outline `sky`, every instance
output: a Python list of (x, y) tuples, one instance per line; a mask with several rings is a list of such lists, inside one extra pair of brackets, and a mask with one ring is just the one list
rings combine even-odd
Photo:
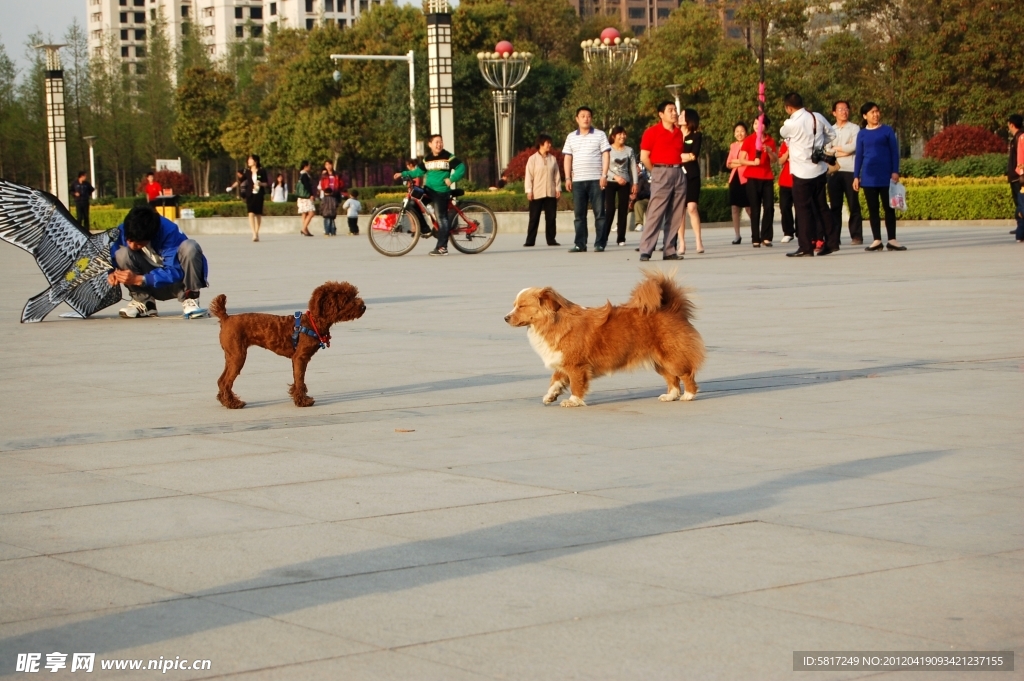
[[(19, 70), (24, 70), (30, 65), (24, 55), (25, 49), (24, 44), (30, 35), (37, 30), (49, 35), (57, 42), (75, 17), (84, 28), (86, 21), (86, 0), (3, 0), (8, 9), (3, 12), (3, 21), (0, 25), (0, 42)], [(418, 0), (398, 0), (399, 4), (420, 4)]]

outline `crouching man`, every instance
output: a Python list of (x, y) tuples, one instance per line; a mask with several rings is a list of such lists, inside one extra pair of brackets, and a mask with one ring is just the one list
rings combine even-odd
[(110, 285), (125, 284), (131, 295), (132, 301), (118, 312), (122, 318), (156, 317), (157, 313), (155, 300), (167, 300), (174, 298), (181, 302), (185, 319), (206, 316), (207, 312), (199, 306), (200, 289), (208, 286), (207, 280), (208, 266), (199, 244), (185, 235), (175, 223), (159, 215), (151, 207), (136, 207), (131, 210), (119, 228), (119, 238), (111, 246), (111, 259), (117, 268), (108, 275)]

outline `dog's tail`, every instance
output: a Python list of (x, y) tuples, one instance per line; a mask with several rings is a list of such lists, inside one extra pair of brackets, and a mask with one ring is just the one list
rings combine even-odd
[(226, 297), (224, 294), (220, 294), (212, 300), (209, 306), (209, 312), (220, 320), (223, 321), (227, 319), (229, 315), (226, 310)]
[(658, 311), (662, 311), (680, 315), (687, 320), (691, 320), (694, 314), (694, 305), (688, 298), (684, 289), (675, 282), (671, 274), (659, 271), (644, 271), (645, 278), (634, 288), (627, 306), (638, 308), (645, 314), (651, 314)]

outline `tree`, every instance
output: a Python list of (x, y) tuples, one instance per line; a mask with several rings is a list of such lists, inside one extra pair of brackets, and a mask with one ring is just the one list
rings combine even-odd
[[(88, 127), (90, 87), (88, 45), (87, 35), (75, 17), (72, 21), (64, 35), (66, 46), (62, 50), (62, 63), (64, 70), (65, 94), (66, 126), (69, 171), (73, 173), (76, 160), (79, 169), (88, 168), (88, 144), (82, 139)], [(90, 178), (91, 182), (96, 183), (96, 178)]]
[(136, 101), (143, 124), (138, 126), (141, 150), (148, 165), (158, 158), (171, 157), (176, 152), (172, 136), (174, 124), (174, 89), (171, 79), (174, 66), (173, 56), (166, 35), (166, 22), (161, 8), (156, 8), (156, 18), (148, 26), (145, 59), (139, 63), (135, 83), (138, 95)]
[(175, 102), (176, 116), (173, 132), (174, 141), (193, 162), (193, 174), (204, 196), (209, 196), (209, 179), (210, 161), (225, 152), (221, 142), (221, 124), (231, 92), (232, 82), (229, 76), (212, 68), (194, 67), (185, 71), (176, 92)]
[(97, 154), (104, 167), (112, 173), (112, 183), (117, 196), (124, 197), (134, 192), (134, 182), (139, 166), (137, 155), (137, 138), (140, 121), (134, 100), (132, 76), (121, 59), (119, 43), (112, 34), (104, 39), (100, 52), (93, 55), (90, 65), (92, 86), (91, 110), (95, 125)]
[(17, 72), (13, 61), (8, 55), (4, 46), (0, 42), (0, 177), (15, 177), (16, 167), (12, 164), (5, 164), (5, 159), (11, 157), (14, 141), (14, 123), (16, 115), (20, 113), (17, 109), (18, 103), (15, 97), (15, 89)]

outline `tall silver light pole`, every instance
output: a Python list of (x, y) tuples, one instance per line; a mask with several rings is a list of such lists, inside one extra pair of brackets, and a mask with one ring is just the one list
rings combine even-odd
[(682, 117), (682, 110), (680, 96), (680, 91), (684, 86), (680, 84), (674, 84), (666, 86), (666, 87), (674, 99), (677, 112)]
[(430, 133), (442, 135), (446, 149), (455, 154), (455, 142), (453, 100), (452, 59), (452, 19), (447, 0), (429, 0), (426, 19), (427, 23), (428, 90), (429, 94)]
[(498, 42), (493, 53), (483, 52), (477, 54), (480, 71), (492, 89), (492, 99), (494, 104), (498, 173), (504, 172), (512, 157), (515, 121), (516, 89), (525, 79), (529, 72), (532, 54), (527, 52), (515, 52), (511, 43), (507, 41)]
[(90, 199), (95, 198), (97, 185), (97, 181), (95, 173), (95, 165), (94, 142), (97, 136), (84, 136), (82, 139), (88, 143), (89, 149), (90, 175), (90, 182), (93, 186), (93, 193)]
[[(342, 60), (367, 61), (407, 61), (409, 70), (409, 94), (410, 116), (410, 158), (417, 158), (417, 140), (415, 110), (415, 80), (414, 53), (412, 49), (405, 56), (391, 55), (351, 55), (333, 54), (329, 57), (336, 62)], [(335, 71), (335, 80), (340, 81), (341, 75), (339, 71)]]
[(50, 190), (65, 206), (69, 205), (69, 188), (67, 162), (63, 72), (60, 59), (59, 50), (64, 44), (43, 44), (34, 47), (46, 51), (46, 68), (44, 74), (47, 135), (50, 166)]

